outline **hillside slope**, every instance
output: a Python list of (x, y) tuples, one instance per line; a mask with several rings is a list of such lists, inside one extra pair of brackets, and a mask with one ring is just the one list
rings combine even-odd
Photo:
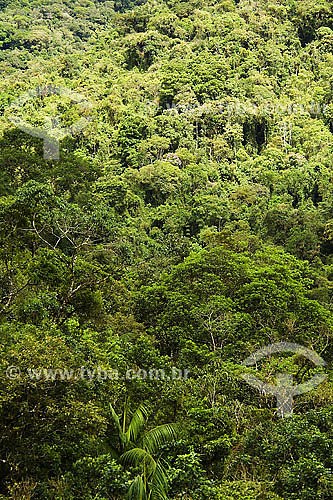
[[(0, 436), (0, 499), (121, 500), (130, 491), (130, 498), (186, 500), (330, 500), (332, 492), (332, 432), (333, 162), (333, 1), (285, 0), (166, 0), (162, 1), (0, 0), (0, 326), (1, 333)], [(324, 371), (329, 376), (317, 387), (293, 399), (293, 415), (281, 419), (276, 398), (244, 382), (242, 361), (261, 347), (284, 342), (296, 343), (316, 352), (328, 363), (324, 369), (298, 352), (272, 355), (250, 372), (275, 385), (281, 373), (289, 373), (297, 385)], [(146, 432), (171, 421), (178, 425), (176, 433), (172, 426)], [(60, 157), (45, 158), (47, 147)]]

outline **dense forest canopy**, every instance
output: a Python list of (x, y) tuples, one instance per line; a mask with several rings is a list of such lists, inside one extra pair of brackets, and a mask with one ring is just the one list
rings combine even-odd
[[(0, 500), (158, 500), (330, 500), (333, 492), (332, 378), (333, 278), (333, 4), (332, 0), (114, 0), (0, 0), (0, 370)], [(292, 415), (281, 419), (273, 394), (263, 394), (243, 380), (244, 371), (275, 385), (281, 373), (288, 373), (298, 385), (325, 371), (327, 378), (312, 390), (294, 398)], [(282, 342), (296, 343), (318, 353), (327, 364), (323, 369), (298, 353), (277, 353), (246, 369), (241, 362), (261, 347)], [(57, 120), (67, 132), (60, 138), (59, 160), (45, 158), (45, 138), (28, 133), (21, 123), (51, 132)]]

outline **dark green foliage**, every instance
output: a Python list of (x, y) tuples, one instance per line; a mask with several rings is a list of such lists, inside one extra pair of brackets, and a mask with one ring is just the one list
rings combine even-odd
[[(332, 187), (333, 115), (333, 34), (332, 1), (132, 0), (9, 0), (0, 2), (0, 495), (1, 500), (251, 500), (329, 500), (332, 496), (332, 403), (333, 191)], [(286, 372), (300, 385), (324, 370), (329, 377), (312, 391), (294, 398), (294, 414), (283, 420), (277, 415), (276, 398), (247, 385), (241, 376), (245, 370), (273, 384)], [(60, 141), (59, 161), (43, 159), (43, 140), (25, 133), (13, 124), (13, 116), (38, 127), (54, 124), (56, 118), (68, 129), (84, 118), (86, 126)], [(328, 364), (321, 369), (297, 353), (275, 354), (246, 370), (240, 363), (262, 346), (281, 341), (296, 342), (317, 352)], [(49, 84), (81, 95), (92, 105), (89, 111), (69, 97), (45, 94)], [(27, 91), (39, 88), (38, 97), (17, 105), (17, 99)], [(10, 367), (18, 367), (21, 374), (12, 377)]]

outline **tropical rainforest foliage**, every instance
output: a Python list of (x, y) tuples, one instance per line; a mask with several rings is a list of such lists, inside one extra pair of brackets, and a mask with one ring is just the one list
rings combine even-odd
[[(0, 376), (0, 500), (166, 500), (328, 500), (332, 498), (333, 428), (332, 338), (333, 314), (333, 0), (115, 0), (1, 0), (0, 5)], [(274, 384), (279, 373), (288, 371), (299, 384), (321, 370), (299, 354), (272, 355), (253, 368), (243, 368), (242, 361), (261, 347), (280, 342), (294, 342), (315, 351), (326, 361), (327, 379), (311, 391), (294, 398), (294, 413), (287, 418), (279, 418), (275, 396), (263, 394), (241, 379), (245, 369)], [(37, 128), (57, 116), (64, 127), (84, 119), (85, 127), (61, 140), (59, 161), (43, 159), (43, 139), (30, 135), (13, 122), (13, 114)], [(83, 376), (46, 377), (43, 369), (70, 370)], [(148, 377), (149, 370), (171, 374), (176, 368), (187, 376)], [(82, 95), (91, 105), (85, 109), (70, 96)], [(51, 87), (70, 91), (66, 96), (42, 91)], [(31, 89), (40, 89), (37, 97), (17, 100)], [(147, 375), (126, 377), (126, 373)]]

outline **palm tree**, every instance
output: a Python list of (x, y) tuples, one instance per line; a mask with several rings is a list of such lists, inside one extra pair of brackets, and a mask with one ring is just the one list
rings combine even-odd
[(175, 440), (177, 433), (175, 424), (164, 424), (147, 431), (145, 429), (145, 425), (149, 412), (148, 408), (144, 405), (140, 405), (132, 415), (129, 423), (126, 429), (128, 417), (128, 405), (126, 402), (121, 425), (119, 418), (111, 405), (110, 406), (112, 418), (118, 432), (119, 448), (114, 453), (122, 464), (141, 469), (141, 471), (134, 479), (129, 489), (127, 496), (128, 500), (167, 500), (168, 479), (166, 473), (164, 464), (162, 460), (158, 455), (162, 446)]

